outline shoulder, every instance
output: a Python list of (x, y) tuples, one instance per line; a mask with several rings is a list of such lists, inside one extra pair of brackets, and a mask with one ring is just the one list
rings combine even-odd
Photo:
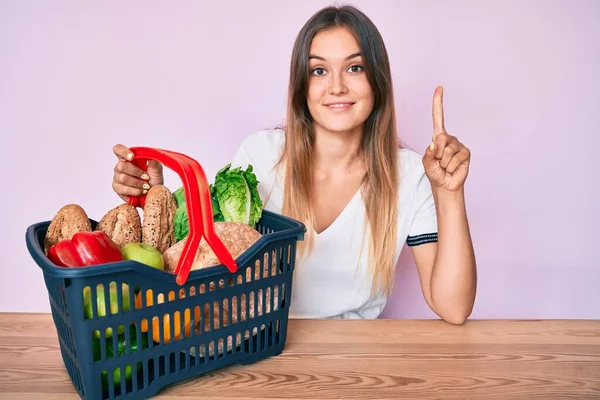
[(271, 204), (267, 204), (276, 183), (281, 181), (281, 176), (277, 167), (285, 139), (285, 134), (283, 130), (277, 129), (267, 129), (254, 132), (243, 139), (240, 144), (231, 162), (233, 168), (240, 167), (245, 170), (250, 165), (259, 182), (259, 192), (264, 202), (265, 200), (265, 207), (273, 207)]
[[(403, 148), (399, 150), (398, 174), (399, 178), (400, 203), (405, 207), (417, 206), (431, 197), (431, 188), (429, 180), (426, 175), (422, 161), (422, 155), (411, 149)], [(408, 210), (404, 209), (405, 213)]]
[(284, 131), (280, 129), (266, 129), (254, 132), (242, 140), (240, 147), (245, 149), (248, 151), (269, 151), (278, 152), (283, 144), (285, 136)]
[(270, 170), (278, 161), (285, 137), (284, 131), (280, 129), (266, 129), (257, 131), (245, 137), (241, 142), (236, 152), (232, 161), (233, 166), (239, 166), (244, 167), (251, 163), (255, 169)]
[(402, 148), (398, 150), (398, 166), (399, 176), (402, 180), (408, 177), (415, 177), (424, 175), (424, 169), (422, 161), (422, 155), (413, 150), (406, 148)]

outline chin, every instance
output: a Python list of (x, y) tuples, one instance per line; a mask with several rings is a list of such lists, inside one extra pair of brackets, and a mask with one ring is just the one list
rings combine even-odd
[(363, 127), (365, 122), (366, 121), (361, 120), (342, 118), (325, 118), (323, 122), (321, 121), (315, 121), (320, 127), (328, 131), (341, 133), (354, 131)]
[(356, 130), (362, 128), (363, 124), (326, 124), (321, 126), (328, 131), (332, 132), (341, 133), (351, 132)]

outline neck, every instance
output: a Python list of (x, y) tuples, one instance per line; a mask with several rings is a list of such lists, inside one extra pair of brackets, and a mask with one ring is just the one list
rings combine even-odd
[(315, 128), (315, 159), (314, 161), (316, 169), (321, 171), (348, 170), (362, 160), (360, 152), (360, 146), (362, 135), (362, 128), (346, 132), (332, 132), (317, 126)]

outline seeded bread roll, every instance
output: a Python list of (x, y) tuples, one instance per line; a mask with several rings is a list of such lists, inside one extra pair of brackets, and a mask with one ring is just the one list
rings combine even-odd
[[(214, 222), (215, 234), (219, 237), (234, 259), (238, 257), (255, 242), (261, 237), (260, 233), (248, 225), (243, 223), (233, 222)], [(200, 242), (199, 248), (196, 254), (191, 270), (201, 269), (206, 267), (220, 264), (218, 258), (203, 236)], [(186, 237), (171, 247), (163, 253), (166, 271), (174, 272), (181, 256), (184, 246), (188, 238)]]
[(45, 235), (44, 246), (46, 254), (50, 248), (63, 239), (71, 239), (77, 232), (92, 232), (91, 223), (86, 213), (82, 207), (76, 204), (68, 204), (61, 208), (52, 220)]
[(121, 204), (108, 212), (99, 222), (96, 229), (104, 232), (116, 243), (119, 248), (130, 242), (141, 242), (141, 219), (136, 207), (129, 204)]
[(142, 241), (146, 244), (155, 247), (162, 253), (164, 252), (176, 242), (174, 228), (174, 216), (177, 206), (174, 198), (169, 189), (162, 185), (157, 185), (150, 188), (147, 194), (145, 203), (142, 228)]
[[(279, 286), (275, 286), (267, 290), (252, 291), (246, 296), (234, 297), (228, 302), (223, 304), (223, 326), (256, 317), (254, 310), (256, 300), (258, 316), (275, 311), (279, 309)], [(235, 260), (262, 236), (259, 232), (247, 224), (234, 222), (214, 222), (215, 232), (229, 251)], [(272, 262), (269, 266), (268, 254), (264, 255), (262, 272), (260, 266), (260, 260), (256, 261), (253, 267), (246, 267), (244, 281), (241, 275), (235, 284), (239, 285), (277, 274), (277, 260), (276, 253), (272, 251), (271, 258)], [(192, 264), (191, 270), (201, 269), (220, 264), (219, 260), (203, 237)], [(163, 253), (165, 264), (165, 271), (175, 272), (187, 238), (184, 238)], [(225, 288), (225, 283), (220, 281), (217, 289), (212, 281), (208, 288), (203, 286), (198, 289), (200, 294)], [(218, 309), (216, 306), (213, 310), (215, 321), (219, 318)], [(205, 330), (208, 328), (209, 317), (205, 316)], [(191, 296), (196, 294), (196, 288), (192, 287), (190, 291)], [(273, 309), (271, 309), (271, 300), (273, 296)], [(255, 335), (257, 331), (255, 327), (253, 331)], [(205, 313), (209, 312), (206, 307)], [(247, 304), (249, 305), (247, 314)]]

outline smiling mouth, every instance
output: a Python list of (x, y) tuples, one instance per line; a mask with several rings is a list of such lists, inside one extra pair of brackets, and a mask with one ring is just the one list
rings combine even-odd
[(348, 102), (344, 102), (342, 103), (336, 103), (326, 104), (325, 106), (330, 109), (333, 110), (344, 110), (348, 109), (353, 105), (356, 103)]

